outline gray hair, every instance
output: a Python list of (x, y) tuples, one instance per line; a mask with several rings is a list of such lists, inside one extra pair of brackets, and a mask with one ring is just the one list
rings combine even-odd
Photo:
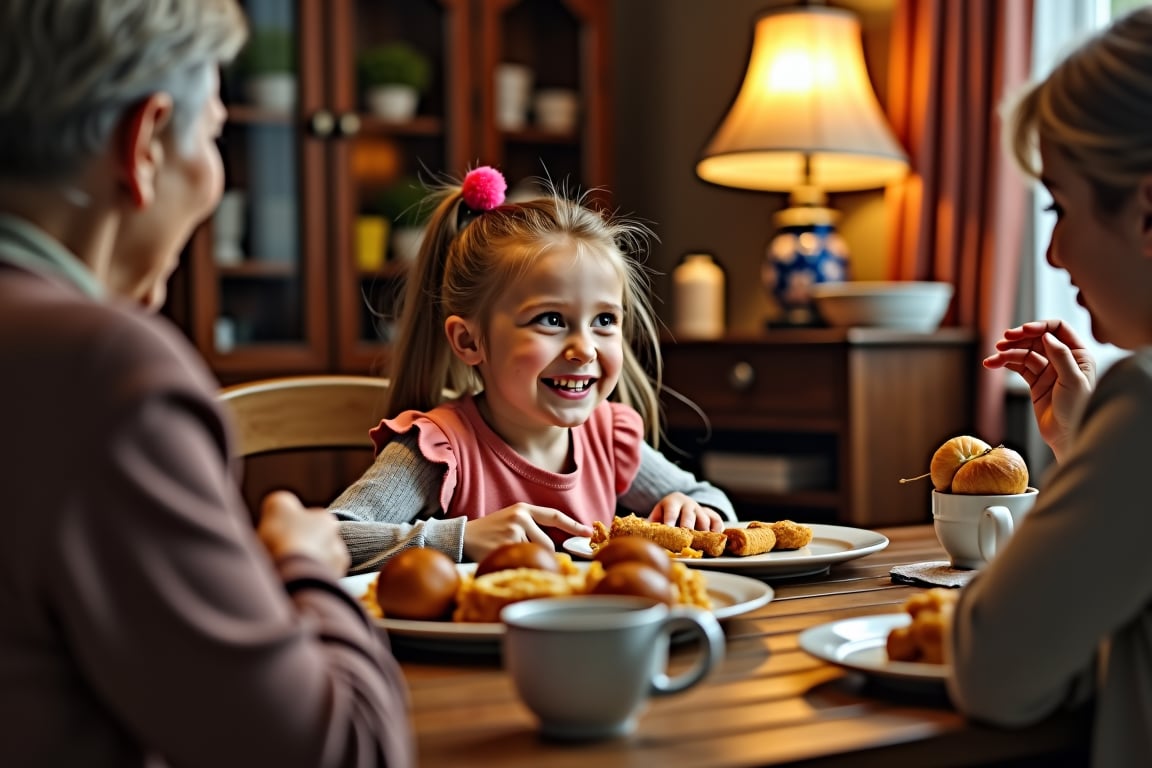
[(186, 142), (197, 117), (210, 94), (211, 69), (234, 58), (247, 36), (247, 23), (235, 0), (0, 0), (0, 176), (52, 180), (66, 179), (106, 145), (125, 110), (153, 92), (166, 92), (173, 98), (173, 130), (179, 142)]
[(1140, 178), (1152, 172), (1152, 7), (1142, 7), (1119, 18), (1071, 52), (1043, 81), (1029, 86), (1011, 106), (1005, 128), (1005, 139), (1019, 167), (1036, 178), (1041, 172), (1038, 150), (1039, 141), (1061, 153), (1073, 169), (1090, 182), (1098, 211), (1115, 210), (1132, 194)]

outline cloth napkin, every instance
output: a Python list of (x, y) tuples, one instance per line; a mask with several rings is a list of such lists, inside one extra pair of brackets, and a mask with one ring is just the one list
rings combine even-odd
[(920, 586), (957, 588), (965, 586), (975, 575), (978, 571), (973, 570), (953, 568), (948, 560), (939, 560), (895, 566), (889, 571), (893, 582)]

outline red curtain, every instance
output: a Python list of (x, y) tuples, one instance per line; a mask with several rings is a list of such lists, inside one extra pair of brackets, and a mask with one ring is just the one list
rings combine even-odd
[(1020, 266), (1027, 200), (1026, 183), (1002, 148), (998, 110), (1003, 98), (1018, 89), (1029, 76), (1032, 29), (1032, 0), (898, 0), (892, 26), (889, 67), (888, 112), (898, 137), (909, 152), (912, 171), (904, 182), (891, 186), (885, 194), (891, 245), (889, 268), (891, 279), (948, 281), (955, 285), (954, 303), (944, 324), (974, 328), (978, 333), (974, 427), (980, 437), (995, 444), (1004, 436), (1004, 373), (984, 370), (978, 362), (1012, 320)]

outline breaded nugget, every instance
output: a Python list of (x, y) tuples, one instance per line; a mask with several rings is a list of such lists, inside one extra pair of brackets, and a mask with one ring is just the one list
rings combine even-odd
[(905, 601), (903, 609), (915, 618), (922, 611), (951, 612), (954, 608), (959, 595), (959, 590), (940, 587), (936, 587), (914, 594)]
[(477, 577), (462, 580), (456, 596), (457, 605), (452, 620), (459, 622), (500, 622), (499, 612), (504, 606), (520, 601), (533, 598), (565, 596), (584, 592), (584, 575), (566, 575), (526, 568), (518, 568), (493, 572)]
[(813, 532), (809, 526), (796, 523), (790, 520), (776, 521), (770, 525), (776, 537), (775, 550), (791, 550), (803, 548), (812, 542)]
[(724, 531), (727, 541), (726, 554), (742, 557), (766, 553), (774, 549), (776, 538), (772, 528), (766, 525), (754, 523), (749, 523), (746, 528), (729, 528)]
[(617, 517), (613, 520), (610, 532), (611, 537), (630, 535), (638, 535), (651, 540), (672, 552), (678, 552), (692, 545), (692, 531), (686, 528), (676, 527), (657, 522), (653, 522), (640, 518), (633, 514), (626, 517)]
[(944, 635), (947, 629), (943, 615), (936, 611), (926, 610), (920, 612), (910, 626), (912, 636), (920, 652), (920, 661), (939, 664), (943, 662), (943, 651)]
[(886, 641), (887, 657), (892, 661), (918, 661), (920, 657), (920, 651), (912, 633), (911, 626), (895, 627), (890, 632)]
[(611, 535), (610, 529), (602, 522), (597, 520), (592, 523), (593, 533), (590, 539), (590, 548), (594, 552), (607, 543)]
[(723, 532), (719, 532), (695, 530), (692, 533), (692, 540), (691, 547), (696, 550), (700, 550), (705, 556), (712, 557), (719, 557), (723, 555), (727, 542), (727, 538)]
[(892, 629), (887, 637), (887, 652), (890, 660), (940, 664), (944, 663), (944, 652), (945, 638), (950, 628), (959, 591), (945, 588), (934, 588), (914, 594), (905, 601), (903, 609), (913, 617), (910, 625)]

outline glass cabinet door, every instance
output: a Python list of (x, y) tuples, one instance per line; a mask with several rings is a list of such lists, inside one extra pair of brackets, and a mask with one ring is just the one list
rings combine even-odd
[(235, 62), (222, 73), (222, 92), (229, 114), (220, 143), (225, 172), (225, 189), (220, 204), (202, 234), (192, 265), (192, 333), (213, 368), (225, 378), (324, 369), (327, 363), (326, 324), (324, 309), (325, 275), (322, 265), (325, 232), (322, 220), (308, 214), (324, 196), (319, 181), (323, 176), (322, 144), (307, 134), (305, 115), (319, 108), (323, 84), (313, 73), (318, 63), (306, 59), (316, 55), (320, 24), (306, 16), (312, 3), (295, 4), (281, 0), (248, 0), (244, 3), (250, 26), (250, 39)]
[(330, 147), (334, 197), (333, 240), (337, 256), (335, 297), (339, 364), (342, 369), (363, 372), (386, 371), (388, 345), (394, 332), (399, 297), (409, 265), (415, 260), (429, 212), (422, 204), (430, 186), (446, 175), (458, 177), (463, 173), (468, 144), (469, 60), (470, 42), (468, 0), (347, 0), (341, 24), (333, 26), (333, 105), (348, 129)]
[[(486, 163), (502, 168), (514, 195), (542, 175), (584, 190), (610, 185), (608, 0), (244, 0), (252, 35), (237, 61), (222, 72), (222, 92), (230, 114), (220, 143), (227, 187), (216, 213), (195, 233), (164, 310), (183, 327), (219, 377), (226, 381), (299, 372), (379, 373), (386, 370), (400, 294), (420, 240), (427, 212), (418, 205), (431, 187), (447, 179), (458, 181), (469, 168)], [(395, 100), (396, 85), (417, 86), (407, 97), (408, 113)], [(518, 95), (511, 105), (496, 103), (509, 87)]]
[(484, 47), (479, 58), (482, 75), (482, 118), (479, 122), (483, 159), (504, 169), (512, 194), (530, 194), (543, 177), (571, 191), (609, 186), (610, 153), (606, 110), (611, 102), (607, 69), (610, 5), (604, 0), (478, 0)]

